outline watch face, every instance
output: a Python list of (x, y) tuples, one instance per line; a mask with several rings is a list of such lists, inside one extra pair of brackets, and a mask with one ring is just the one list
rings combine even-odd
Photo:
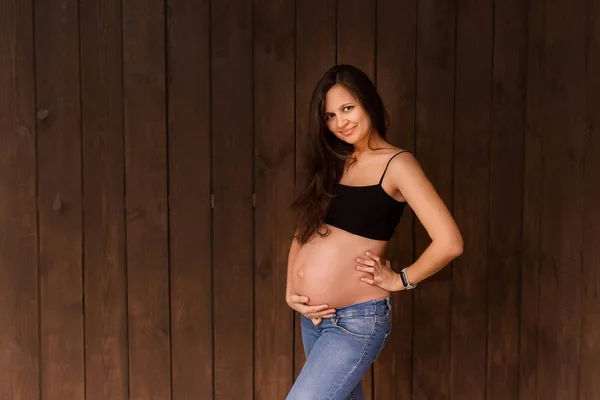
[(405, 288), (408, 288), (409, 285), (408, 280), (405, 274), (405, 272), (403, 269), (400, 274), (401, 278), (401, 280)]

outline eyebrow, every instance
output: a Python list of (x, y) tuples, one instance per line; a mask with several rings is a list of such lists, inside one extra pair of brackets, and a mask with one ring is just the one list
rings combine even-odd
[[(344, 103), (338, 108), (342, 109), (348, 105), (350, 105), (354, 103), (355, 102), (348, 102)], [(326, 115), (332, 113), (331, 111), (325, 111), (323, 115)]]

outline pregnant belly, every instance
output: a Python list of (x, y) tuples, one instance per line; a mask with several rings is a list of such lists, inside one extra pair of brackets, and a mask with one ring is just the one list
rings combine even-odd
[(292, 266), (292, 276), (291, 283), (296, 294), (309, 297), (308, 305), (314, 305), (327, 304), (331, 307), (338, 308), (370, 300), (387, 297), (389, 292), (379, 287), (362, 282), (361, 277), (373, 278), (371, 274), (356, 270), (356, 257), (366, 257), (364, 252), (369, 251), (379, 255), (383, 254), (386, 242), (374, 240), (358, 236), (334, 227), (329, 226), (330, 234), (322, 238), (318, 236), (310, 242), (301, 247)]

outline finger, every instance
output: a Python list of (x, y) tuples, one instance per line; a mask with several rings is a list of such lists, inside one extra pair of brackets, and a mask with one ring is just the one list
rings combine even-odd
[(376, 268), (372, 267), (358, 265), (356, 267), (357, 270), (366, 272), (374, 274), (375, 273), (375, 269)]
[(310, 312), (306, 313), (306, 315), (312, 317), (310, 318), (322, 317), (325, 315), (331, 314), (335, 313), (335, 309), (326, 309), (326, 310), (315, 312)]
[(374, 284), (374, 280), (372, 279), (365, 278), (361, 278), (361, 281), (372, 285)]
[(332, 315), (336, 312), (335, 311), (334, 309), (329, 309), (327, 310), (326, 310), (317, 314), (316, 316), (320, 317), (324, 317), (328, 315)]
[(335, 315), (333, 314), (328, 314), (330, 315), (326, 315), (321, 318), (331, 318)]
[(377, 263), (373, 260), (366, 260), (361, 258), (357, 258), (356, 261), (358, 263), (368, 266), (375, 266), (376, 264)]
[(296, 303), (305, 303), (308, 301), (308, 297), (304, 296), (294, 295), (292, 295), (292, 301)]
[(380, 260), (380, 257), (373, 253), (369, 251), (368, 252), (367, 250), (366, 255), (371, 258), (377, 262), (381, 261)]
[(324, 304), (325, 305), (313, 306), (309, 306), (306, 308), (306, 312), (309, 313), (318, 313), (328, 308), (328, 305)]

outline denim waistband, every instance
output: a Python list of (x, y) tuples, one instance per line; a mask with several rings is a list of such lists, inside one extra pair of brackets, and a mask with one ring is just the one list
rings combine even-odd
[(348, 306), (336, 309), (336, 311), (333, 315), (336, 317), (365, 316), (369, 316), (385, 314), (389, 310), (391, 310), (391, 297), (388, 297), (380, 299), (372, 300), (355, 304)]

